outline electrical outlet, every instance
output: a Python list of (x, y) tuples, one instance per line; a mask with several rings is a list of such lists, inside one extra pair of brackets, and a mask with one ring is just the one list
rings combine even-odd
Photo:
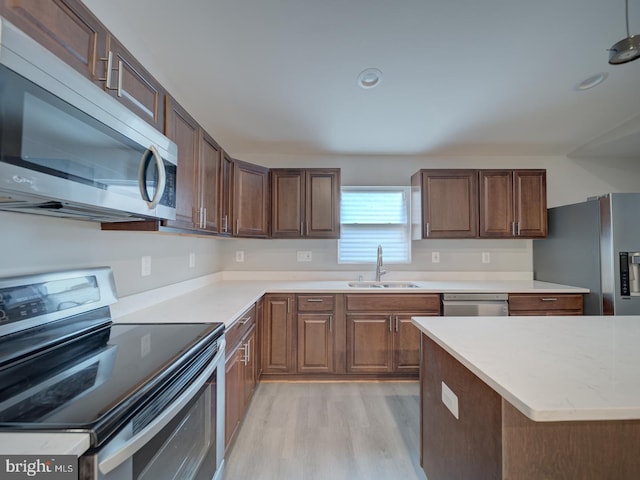
[(491, 263), (490, 254), (489, 252), (482, 252), (482, 262), (483, 264), (487, 264)]
[(312, 252), (310, 251), (297, 251), (297, 261), (300, 262), (311, 262), (312, 260)]
[(141, 261), (141, 276), (149, 276), (151, 273), (151, 257), (149, 256), (142, 256)]
[(238, 262), (244, 262), (244, 251), (236, 251), (235, 254), (235, 261)]
[(436, 251), (432, 252), (432, 263), (440, 263), (440, 253)]
[(189, 268), (195, 268), (196, 262), (196, 257), (195, 253), (189, 253)]
[(441, 398), (443, 403), (456, 419), (459, 419), (459, 411), (458, 398), (452, 390), (442, 380), (441, 385)]

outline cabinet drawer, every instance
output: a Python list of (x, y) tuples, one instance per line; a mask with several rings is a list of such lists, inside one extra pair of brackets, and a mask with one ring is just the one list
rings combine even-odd
[(298, 311), (303, 312), (313, 311), (320, 312), (333, 311), (335, 304), (335, 295), (297, 295), (297, 307)]
[(582, 312), (583, 304), (583, 296), (580, 294), (515, 294), (509, 296), (509, 308), (510, 312), (528, 311), (535, 312), (540, 312), (543, 314), (548, 311), (555, 311), (570, 310), (578, 312)]
[(440, 313), (440, 296), (437, 294), (346, 294), (346, 309), (349, 311), (366, 311), (387, 312), (385, 311), (398, 312), (409, 311), (427, 313), (425, 312)]
[(254, 305), (237, 318), (230, 327), (226, 329), (225, 333), (226, 347), (225, 351), (229, 353), (233, 351), (235, 347), (239, 344), (242, 338), (251, 327), (255, 325), (256, 311), (255, 303)]

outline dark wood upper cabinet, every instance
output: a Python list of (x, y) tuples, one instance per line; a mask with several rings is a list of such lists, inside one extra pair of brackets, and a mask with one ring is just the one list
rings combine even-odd
[(478, 170), (420, 170), (412, 176), (412, 239), (441, 238), (540, 238), (547, 236), (546, 177), (546, 171), (542, 169), (501, 170), (496, 169)]
[(76, 70), (109, 93), (135, 113), (161, 131), (164, 127), (164, 101), (165, 93), (161, 85), (151, 75), (79, 0), (0, 0), (0, 14)]
[(108, 31), (96, 17), (78, 0), (0, 0), (0, 14), (13, 24), (75, 69), (90, 80), (102, 85), (106, 68)]
[(232, 235), (240, 237), (258, 237), (265, 238), (269, 236), (270, 215), (269, 202), (269, 169), (261, 166), (238, 160), (233, 160), (232, 182), (233, 198), (231, 207), (232, 211)]
[(271, 169), (272, 234), (272, 238), (339, 238), (340, 232), (340, 169)]
[(219, 218), (220, 226), (219, 233), (225, 236), (230, 236), (232, 233), (232, 217), (231, 206), (233, 197), (232, 192), (232, 186), (233, 160), (227, 152), (223, 151), (221, 160), (222, 164), (221, 167), (219, 211)]
[(200, 204), (198, 196), (199, 184), (201, 180), (200, 167), (198, 159), (199, 126), (191, 116), (175, 101), (167, 100), (167, 122), (165, 134), (178, 145), (178, 164), (176, 194), (176, 219), (165, 221), (166, 225), (174, 227), (191, 229), (197, 227)]
[(516, 235), (522, 237), (535, 238), (546, 237), (548, 232), (546, 190), (546, 170), (514, 170), (514, 213), (516, 224)]
[(167, 116), (166, 135), (178, 145), (178, 163), (176, 213), (176, 219), (165, 221), (164, 226), (214, 233), (218, 233), (218, 220), (219, 185), (221, 164), (221, 149), (217, 144), (179, 104), (168, 97), (167, 102)]
[(477, 177), (477, 170), (421, 170), (412, 176), (412, 200), (414, 204), (412, 215), (412, 239), (429, 238), (472, 238), (477, 237), (478, 229), (477, 214), (478, 210)]
[(108, 41), (107, 63), (109, 71), (104, 83), (105, 90), (135, 113), (162, 132), (164, 125), (164, 99), (166, 94), (160, 83), (154, 79), (148, 71), (126, 49), (117, 39), (109, 34)]
[(546, 182), (546, 170), (481, 170), (479, 174), (480, 192), (480, 236), (490, 238), (535, 238), (546, 237), (547, 233)]

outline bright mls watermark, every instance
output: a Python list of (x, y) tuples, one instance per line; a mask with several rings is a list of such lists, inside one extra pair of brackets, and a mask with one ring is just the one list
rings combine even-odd
[(0, 479), (4, 480), (31, 479), (62, 480), (78, 480), (78, 461), (76, 455), (0, 455)]

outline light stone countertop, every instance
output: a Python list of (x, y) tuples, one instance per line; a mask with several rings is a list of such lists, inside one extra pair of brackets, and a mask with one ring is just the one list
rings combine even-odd
[(291, 281), (275, 280), (217, 280), (213, 275), (210, 280), (202, 279), (192, 285), (192, 290), (185, 286), (171, 286), (140, 294), (122, 298), (115, 304), (111, 306), (113, 321), (120, 323), (156, 323), (223, 322), (227, 326), (231, 325), (241, 314), (266, 293), (371, 293), (375, 294), (424, 293), (588, 293), (588, 289), (574, 287), (530, 280), (462, 280), (430, 281), (410, 280), (419, 288), (350, 288), (347, 280), (295, 280)]
[[(387, 289), (353, 288), (348, 286), (349, 280), (318, 280), (291, 276), (293, 280), (284, 280), (278, 276), (256, 280), (236, 279), (229, 280), (218, 274), (213, 274), (134, 295), (122, 297), (110, 307), (113, 321), (117, 323), (178, 323), (223, 322), (228, 327), (247, 309), (266, 293), (372, 293), (377, 294), (400, 293), (490, 292), (505, 293), (588, 293), (586, 289), (516, 278), (507, 280), (498, 279), (444, 280), (408, 280), (419, 285), (419, 288)], [(0, 453), (41, 454), (82, 454), (89, 446), (89, 435), (81, 433), (72, 434), (2, 433), (0, 437)], [(394, 278), (388, 281), (398, 281)]]
[(413, 322), (423, 332), (531, 420), (538, 421), (640, 420), (640, 316), (530, 316), (526, 317), (414, 317)]
[(22, 432), (18, 433), (0, 433), (0, 454), (7, 455), (74, 455), (81, 456), (90, 446), (90, 438), (88, 433), (35, 433)]

